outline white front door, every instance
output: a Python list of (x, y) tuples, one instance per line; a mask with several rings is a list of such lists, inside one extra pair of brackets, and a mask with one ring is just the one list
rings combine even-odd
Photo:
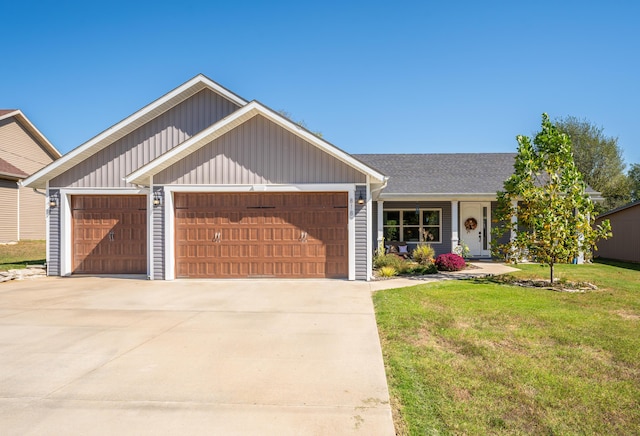
[(490, 257), (490, 247), (491, 219), (490, 215), (491, 211), (491, 206), (490, 202), (460, 202), (460, 224), (459, 228), (460, 240), (466, 244), (469, 248), (471, 257)]

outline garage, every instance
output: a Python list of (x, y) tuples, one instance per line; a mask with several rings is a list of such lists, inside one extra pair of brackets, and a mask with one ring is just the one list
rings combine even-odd
[(73, 244), (73, 274), (147, 274), (147, 221), (146, 196), (138, 195), (76, 195), (71, 197)]
[(295, 193), (263, 193), (175, 193), (175, 230), (176, 276), (192, 278), (240, 278), (263, 277), (290, 278), (348, 278), (348, 194), (343, 192)]

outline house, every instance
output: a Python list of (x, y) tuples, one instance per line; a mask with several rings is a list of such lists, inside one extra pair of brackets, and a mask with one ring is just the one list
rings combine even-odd
[(0, 243), (14, 242), (21, 240), (42, 240), (46, 237), (45, 214), (46, 192), (37, 193), (30, 188), (20, 187), (20, 181), (59, 158), (61, 154), (21, 111), (13, 109), (9, 110), (0, 110), (0, 199), (3, 205), (0, 211)]
[(350, 155), (257, 101), (246, 100), (200, 74), (62, 157), (23, 182), (25, 186), (46, 190), (49, 200), (49, 223), (48, 274), (65, 276), (73, 274), (145, 274), (151, 279), (265, 277), (296, 278), (342, 278), (367, 281), (372, 275), (372, 256), (383, 239), (405, 241), (410, 248), (422, 241), (430, 242), (438, 254), (448, 252), (461, 241), (467, 243), (475, 257), (490, 257), (491, 227), (496, 194), (513, 170), (514, 154)]
[(503, 189), (503, 183), (513, 172), (515, 153), (461, 153), (457, 154), (355, 154), (356, 158), (377, 169), (388, 177), (388, 185), (377, 194), (372, 219), (376, 245), (383, 241), (395, 240), (406, 241), (410, 248), (421, 242), (427, 242), (434, 248), (436, 255), (448, 253), (461, 241), (470, 248), (470, 256), (476, 258), (491, 258), (491, 232), (493, 212), (497, 206), (496, 193)]
[(597, 225), (607, 218), (610, 222), (613, 236), (609, 239), (597, 241), (597, 246), (598, 250), (594, 253), (598, 257), (620, 261), (640, 263), (640, 229), (638, 228), (640, 223), (640, 201), (636, 201), (612, 210), (597, 217), (595, 224)]

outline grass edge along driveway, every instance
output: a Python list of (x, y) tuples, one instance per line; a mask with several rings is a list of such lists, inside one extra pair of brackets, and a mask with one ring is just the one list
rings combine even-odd
[[(397, 433), (405, 434), (638, 434), (640, 421), (640, 265), (595, 263), (587, 265), (559, 265), (558, 270), (561, 279), (594, 282), (600, 290), (583, 293), (564, 293), (499, 284), (489, 280), (448, 281), (376, 292), (374, 300)], [(548, 278), (548, 269), (535, 265), (518, 265), (522, 270), (515, 276)]]

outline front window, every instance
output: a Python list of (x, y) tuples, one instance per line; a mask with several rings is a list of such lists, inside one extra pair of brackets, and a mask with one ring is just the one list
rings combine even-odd
[(388, 210), (383, 212), (383, 233), (386, 241), (423, 242), (432, 243), (441, 243), (441, 209), (420, 209), (418, 213), (414, 210)]

